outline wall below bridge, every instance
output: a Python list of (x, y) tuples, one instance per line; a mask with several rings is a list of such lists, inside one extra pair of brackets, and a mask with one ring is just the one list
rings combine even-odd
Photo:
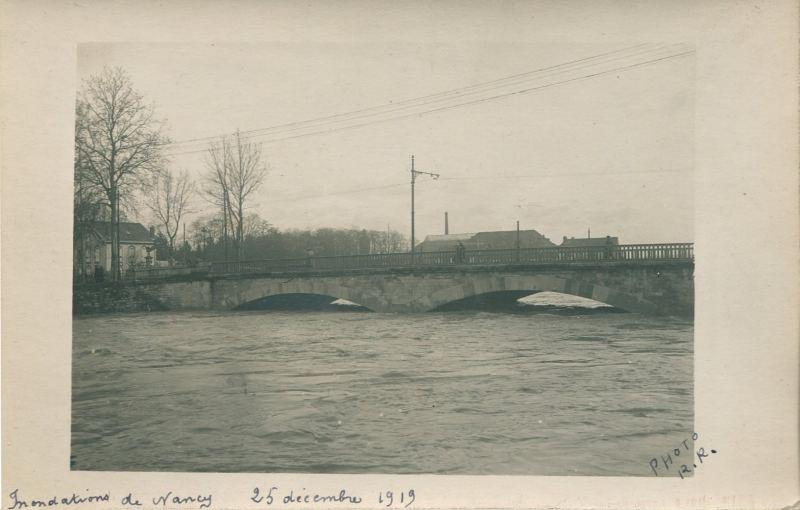
[[(440, 270), (410, 269), (376, 272), (352, 272), (344, 274), (310, 274), (252, 275), (185, 281), (137, 283), (117, 297), (121, 310), (136, 309), (138, 303), (153, 309), (234, 309), (261, 298), (287, 294), (318, 294), (352, 301), (377, 312), (426, 312), (458, 300), (489, 293), (512, 292), (522, 295), (545, 291), (559, 292), (597, 300), (624, 310), (651, 314), (692, 315), (694, 302), (693, 263), (671, 263), (615, 265), (563, 269), (520, 268), (454, 267)], [(97, 299), (85, 294), (79, 295), (75, 310), (79, 313), (96, 308)]]
[(196, 309), (211, 309), (211, 283), (208, 279), (194, 281), (176, 281), (164, 282), (108, 283), (97, 285), (81, 285), (73, 287), (73, 314), (86, 314)]

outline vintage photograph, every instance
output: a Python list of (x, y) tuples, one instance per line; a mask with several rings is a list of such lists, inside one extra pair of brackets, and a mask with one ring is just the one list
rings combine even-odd
[(70, 469), (77, 471), (117, 471), (491, 475), (693, 476), (693, 467), (679, 457), (682, 447), (691, 456), (694, 430), (694, 182), (695, 48), (689, 43), (463, 42), (451, 43), (81, 43), (77, 50), (74, 149), (71, 436)]

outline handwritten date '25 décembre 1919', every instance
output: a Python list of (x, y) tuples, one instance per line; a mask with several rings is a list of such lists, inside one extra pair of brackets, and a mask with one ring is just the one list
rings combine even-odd
[[(280, 495), (278, 487), (273, 486), (266, 490), (255, 487), (252, 492), (251, 501), (268, 505), (278, 502), (285, 504), (300, 503), (309, 504), (340, 503), (361, 504), (365, 500), (360, 496), (349, 494), (343, 489), (334, 494), (326, 494), (310, 493), (304, 488), (299, 491), (290, 490), (288, 494)], [(416, 494), (413, 488), (397, 492), (389, 490), (379, 491), (375, 501), (381, 506), (407, 508), (416, 500)]]

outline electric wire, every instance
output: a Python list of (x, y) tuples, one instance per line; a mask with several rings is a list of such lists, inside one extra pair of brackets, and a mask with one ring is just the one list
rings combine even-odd
[[(507, 81), (520, 79), (529, 80), (531, 76), (549, 70), (559, 69), (579, 63), (593, 61), (606, 56), (630, 51), (648, 44), (641, 44), (630, 47), (563, 63), (505, 77), (473, 85), (395, 102), (369, 107), (347, 112), (311, 119), (286, 123), (268, 127), (249, 130), (239, 131), (239, 135), (246, 137), (250, 134), (307, 124), (335, 121), (341, 117), (345, 118), (349, 116), (371, 111), (399, 107), (405, 108), (407, 105), (418, 106), (414, 103), (431, 99), (438, 101), (474, 91), (486, 87), (494, 88), (498, 85), (507, 86)], [(203, 142), (217, 139), (225, 135), (214, 135), (161, 144), (165, 146), (173, 146), (186, 143)], [(651, 52), (665, 48), (653, 48), (645, 51)], [(634, 56), (642, 52), (638, 52), (625, 57)], [(420, 104), (428, 104), (424, 102)]]
[[(467, 176), (443, 177), (437, 180), (444, 181), (485, 180), (532, 179), (555, 178), (581, 176), (594, 176), (599, 177), (613, 175), (633, 175), (638, 174), (642, 175), (653, 174), (682, 174), (691, 173), (691, 170), (659, 169), (655, 170), (631, 171), (587, 172), (570, 172), (525, 174), (490, 176)], [(293, 202), (312, 199), (325, 198), (333, 196), (361, 193), (362, 192), (382, 190), (408, 186), (408, 182), (385, 185), (351, 189), (321, 194), (307, 195), (295, 195), (295, 196), (271, 200), (270, 203), (276, 203)]]
[[(624, 66), (614, 68), (560, 81), (523, 89), (450, 105), (443, 106), (418, 112), (414, 112), (355, 124), (294, 135), (262, 140), (262, 143), (271, 143), (350, 129), (416, 116), (420, 116), (475, 104), (481, 103), (515, 95), (525, 94), (534, 91), (605, 75), (616, 72), (628, 70), (687, 55), (693, 53), (693, 50), (683, 52)], [(166, 154), (170, 156), (207, 152), (206, 148), (202, 149)]]
[[(689, 50), (626, 65), (612, 68), (572, 78), (518, 90), (503, 93), (490, 96), (428, 109), (421, 111), (396, 115), (383, 119), (379, 119), (343, 126), (325, 129), (320, 129), (307, 133), (268, 139), (263, 142), (268, 143), (321, 134), (395, 120), (417, 115), (421, 116), (427, 114), (484, 102), (496, 99), (524, 93), (595, 77), (619, 71), (627, 70), (687, 55), (694, 52)], [(196, 153), (205, 152), (207, 148), (171, 153), (167, 155), (173, 156)], [(281, 133), (276, 133), (269, 135), (264, 134), (252, 135), (250, 137), (273, 136)], [(343, 119), (349, 121), (355, 119)], [(388, 112), (380, 112), (384, 114)]]
[[(319, 119), (315, 119), (255, 130), (246, 131), (237, 133), (241, 140), (265, 136), (277, 136), (300, 130), (316, 129), (312, 134), (328, 131), (319, 129), (329, 125), (389, 114), (393, 112), (415, 108), (419, 108), (425, 105), (453, 101), (473, 95), (502, 89), (512, 85), (518, 85), (532, 80), (588, 68), (601, 64), (607, 64), (612, 61), (640, 55), (640, 51), (630, 55), (617, 56), (605, 62), (595, 61), (570, 69), (561, 68), (566, 65), (573, 65), (573, 63), (561, 64), (547, 69), (559, 68), (542, 75), (520, 79), (505, 83), (500, 86), (493, 86), (487, 87), (482, 84), (406, 101), (407, 105), (401, 105), (402, 102), (388, 104), (362, 110), (376, 110), (370, 112), (354, 116), (354, 112), (344, 113)], [(667, 48), (644, 49), (644, 53), (651, 53), (661, 51)], [(400, 115), (385, 119), (376, 119), (376, 122), (404, 117)], [(434, 98), (419, 102), (426, 97)], [(297, 127), (277, 128), (294, 125)], [(207, 147), (203, 147), (199, 152), (205, 151)], [(226, 135), (222, 135), (215, 138), (218, 139)], [(281, 137), (280, 141), (288, 137)], [(505, 78), (494, 82), (509, 79)], [(174, 149), (181, 150), (180, 146)], [(361, 123), (357, 126), (366, 125)]]

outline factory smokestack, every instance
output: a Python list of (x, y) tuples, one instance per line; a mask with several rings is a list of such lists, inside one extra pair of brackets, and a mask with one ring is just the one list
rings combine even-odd
[(448, 212), (445, 212), (444, 215), (445, 223), (445, 227), (444, 231), (445, 235), (449, 234), (449, 227), (448, 216)]

